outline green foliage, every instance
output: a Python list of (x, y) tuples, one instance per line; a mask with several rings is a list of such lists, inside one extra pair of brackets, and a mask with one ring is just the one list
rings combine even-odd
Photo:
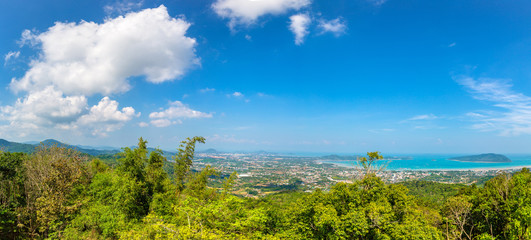
[(144, 189), (133, 179), (127, 175), (122, 175), (118, 174), (114, 171), (110, 171), (95, 175), (88, 191), (89, 202), (77, 217), (71, 223), (66, 232), (73, 240), (78, 236), (84, 236), (87, 238), (97, 236), (107, 239), (114, 239), (118, 237), (120, 232), (129, 228), (134, 222), (143, 217), (144, 208), (141, 204), (137, 205), (137, 199), (143, 195)]
[(329, 193), (317, 191), (299, 201), (297, 206), (294, 210), (291, 221), (295, 225), (290, 231), (299, 238), (320, 239), (441, 239), (442, 236), (435, 226), (431, 226), (423, 214), (417, 210), (415, 203), (407, 194), (407, 189), (398, 185), (386, 185), (378, 178), (370, 174), (363, 179), (352, 184), (339, 183), (334, 186)]
[(154, 193), (160, 193), (164, 192), (164, 187), (169, 183), (164, 181), (168, 180), (168, 174), (164, 171), (163, 167), (165, 159), (162, 154), (162, 151), (159, 149), (155, 149), (157, 150), (151, 152), (146, 169), (146, 180), (150, 185), (150, 187)]
[(182, 141), (178, 150), (178, 154), (174, 158), (175, 162), (174, 169), (175, 181), (178, 187), (178, 190), (181, 191), (184, 187), (184, 181), (192, 166), (192, 162), (194, 155), (195, 149), (195, 145), (197, 142), (201, 143), (205, 143), (205, 138), (196, 136), (192, 138), (188, 138), (184, 141)]
[(26, 199), (26, 206), (20, 213), (23, 222), (18, 225), (26, 230), (30, 236), (49, 237), (61, 237), (62, 231), (68, 223), (76, 214), (83, 204), (83, 197), (91, 177), (86, 165), (87, 159), (78, 152), (71, 149), (41, 145), (24, 163), (26, 171), (26, 178), (24, 184)]
[(479, 188), (473, 185), (460, 191), (457, 196), (448, 199), (444, 207), (443, 215), (445, 216), (449, 237), (458, 237), (463, 236), (469, 239), (531, 239), (531, 186), (531, 173), (525, 168), (511, 176), (502, 172), (497, 176), (486, 182), (484, 188)]
[(27, 144), (12, 142), (2, 139), (0, 139), (0, 150), (3, 151), (16, 153), (20, 152), (21, 153), (32, 154), (35, 150), (35, 145)]
[(127, 148), (129, 147), (124, 148), (124, 152), (118, 155), (122, 158), (119, 159), (120, 163), (117, 169), (126, 174), (139, 181), (143, 181), (145, 176), (145, 166), (144, 166), (147, 162), (147, 153), (148, 153), (146, 145), (148, 141), (144, 141), (142, 137), (139, 140), (138, 147), (134, 149)]
[(227, 178), (225, 178), (225, 181), (223, 183), (223, 192), (224, 194), (228, 194), (231, 191), (234, 184), (237, 179), (238, 175), (236, 171), (235, 171)]
[(451, 231), (447, 233), (454, 238), (462, 239), (464, 234), (467, 239), (471, 239), (472, 229), (468, 229), (467, 223), (470, 219), (471, 211), (473, 205), (469, 201), (468, 197), (464, 196), (455, 196), (448, 199), (445, 204), (443, 209), (443, 213), (447, 218), (448, 223), (452, 225), (453, 227)]
[(95, 159), (92, 159), (89, 165), (90, 170), (92, 173), (94, 175), (98, 173), (100, 173), (105, 172), (109, 170), (109, 166), (103, 162), (103, 161), (98, 158), (93, 158)]
[(23, 162), (27, 156), (21, 153), (0, 152), (0, 236), (12, 239), (16, 237), (18, 232), (17, 225), (17, 212), (24, 206), (25, 202), (24, 184), (25, 180), (25, 169)]
[(367, 157), (362, 157), (358, 158), (358, 163), (361, 167), (361, 175), (362, 177), (377, 173), (385, 168), (385, 165), (378, 165), (376, 161), (384, 159), (383, 158), (383, 157), (380, 153), (380, 152), (375, 151), (377, 152), (367, 152)]
[(211, 199), (216, 192), (216, 190), (207, 188), (208, 179), (213, 175), (219, 175), (218, 171), (209, 165), (208, 165), (200, 171), (192, 174), (188, 175), (188, 180), (186, 184), (186, 188), (185, 190), (187, 194), (198, 198), (204, 200)]
[(409, 195), (416, 197), (418, 203), (421, 205), (438, 210), (442, 207), (446, 199), (457, 194), (461, 188), (467, 187), (465, 185), (459, 184), (450, 184), (427, 181), (423, 181), (415, 180), (413, 181), (409, 181), (398, 183), (404, 186), (409, 189)]
[[(161, 150), (148, 151), (147, 142), (140, 138), (137, 149), (124, 148), (114, 166), (106, 163), (108, 159), (95, 158), (90, 161), (83, 155), (73, 149), (43, 146), (31, 155), (0, 152), (0, 239), (253, 239), (483, 239), (531, 239), (531, 174), (527, 168), (513, 175), (502, 173), (485, 183), (484, 187), (456, 185), (417, 181), (400, 184), (385, 184), (375, 173), (381, 169), (375, 162), (382, 158), (378, 152), (371, 152), (359, 162), (363, 169), (363, 177), (350, 184), (338, 183), (327, 192), (316, 190), (310, 194), (296, 191), (302, 180), (294, 178), (288, 180), (289, 191), (258, 198), (243, 198), (230, 194), (237, 180), (236, 171), (222, 181), (218, 170), (208, 165), (198, 171), (191, 171), (196, 142), (204, 143), (205, 138), (195, 137), (182, 142), (173, 166), (165, 158)], [(267, 187), (246, 185), (249, 193), (255, 194)], [(169, 171), (173, 172), (175, 179), (171, 181)], [(213, 180), (219, 181), (217, 185), (208, 184)]]

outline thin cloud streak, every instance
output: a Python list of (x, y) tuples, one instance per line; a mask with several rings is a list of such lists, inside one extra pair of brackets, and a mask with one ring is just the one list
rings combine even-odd
[(436, 115), (432, 114), (425, 114), (423, 115), (419, 115), (412, 117), (407, 120), (411, 121), (426, 120), (431, 120), (439, 118)]
[(516, 136), (524, 134), (531, 134), (531, 97), (525, 95), (512, 90), (513, 86), (510, 80), (504, 79), (481, 78), (476, 80), (470, 77), (461, 77), (455, 80), (461, 85), (464, 86), (471, 95), (475, 99), (487, 102), (491, 102), (492, 106), (504, 109), (500, 111), (493, 111), (482, 114), (472, 113), (468, 113), (467, 116), (477, 123), (473, 124), (471, 128), (483, 131), (497, 131), (503, 136)]

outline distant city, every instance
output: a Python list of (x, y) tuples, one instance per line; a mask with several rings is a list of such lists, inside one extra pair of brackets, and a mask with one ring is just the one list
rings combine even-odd
[[(362, 155), (348, 155), (302, 156), (291, 154), (272, 153), (263, 151), (253, 152), (222, 152), (215, 149), (198, 150), (195, 155), (193, 170), (198, 171), (209, 165), (221, 172), (224, 177), (235, 171), (238, 173), (239, 180), (234, 189), (234, 194), (247, 197), (258, 197), (289, 190), (300, 190), (310, 192), (316, 189), (328, 190), (338, 182), (351, 182), (359, 177), (360, 169), (355, 160)], [(496, 168), (452, 169), (420, 169), (405, 168), (399, 169), (388, 167), (392, 164), (405, 166), (412, 165), (419, 161), (435, 164), (429, 157), (422, 160), (416, 160), (411, 156), (385, 156), (383, 160), (377, 161), (382, 170), (376, 174), (388, 183), (394, 183), (413, 180), (425, 180), (443, 183), (472, 184), (482, 184), (503, 169), (508, 172), (513, 172), (521, 169), (521, 167)], [(31, 153), (38, 145), (54, 145), (75, 149), (81, 152), (96, 157), (111, 158), (122, 150), (118, 148), (97, 148), (89, 146), (75, 146), (66, 144), (56, 140), (50, 139), (39, 142), (18, 143), (0, 139), (0, 149), (6, 151)], [(177, 152), (163, 151), (168, 162), (173, 162), (172, 158)], [(221, 178), (213, 181), (213, 187), (221, 183)], [(452, 162), (449, 160), (441, 160), (439, 161)]]

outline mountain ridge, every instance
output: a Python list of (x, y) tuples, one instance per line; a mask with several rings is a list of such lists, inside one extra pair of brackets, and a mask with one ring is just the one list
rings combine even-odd
[[(78, 151), (92, 156), (107, 155), (113, 155), (122, 152), (122, 148), (117, 148), (105, 146), (106, 147), (99, 147), (76, 145), (72, 145), (53, 139), (46, 139), (40, 142), (33, 141), (31, 142), (36, 142), (35, 144), (25, 143), (12, 142), (4, 139), (0, 139), (0, 150), (4, 151), (13, 152), (21, 152), (30, 154), (34, 152), (36, 147), (40, 146), (41, 144), (47, 146), (56, 146), (68, 148), (73, 149)], [(175, 151), (167, 151), (163, 150), (163, 154), (166, 158), (170, 159), (178, 153)], [(157, 149), (149, 147), (148, 150), (149, 153)], [(207, 149), (216, 152), (218, 152), (214, 149)], [(132, 146), (129, 148), (136, 148), (136, 146)]]
[(4, 139), (0, 139), (0, 150), (12, 152), (17, 152), (30, 153), (34, 152), (36, 147), (40, 146), (41, 144), (47, 146), (52, 146), (56, 145), (56, 146), (69, 148), (74, 149), (83, 153), (88, 154), (94, 156), (106, 154), (115, 154), (121, 152), (120, 150), (99, 150), (91, 148), (80, 148), (82, 147), (67, 144), (54, 139), (46, 139), (38, 143), (34, 144), (13, 142)]

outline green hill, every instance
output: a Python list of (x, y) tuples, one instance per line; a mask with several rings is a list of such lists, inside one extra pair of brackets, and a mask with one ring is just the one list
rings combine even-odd
[(449, 160), (459, 161), (464, 162), (474, 162), (491, 163), (495, 163), (512, 162), (509, 158), (505, 156), (500, 154), (489, 153), (487, 154), (483, 154), (466, 156), (450, 158)]
[(8, 141), (4, 139), (0, 139), (0, 150), (11, 152), (15, 152), (32, 153), (36, 147), (42, 144), (46, 146), (52, 146), (56, 145), (60, 147), (64, 147), (78, 150), (80, 152), (94, 156), (105, 154), (115, 154), (121, 151), (117, 150), (101, 150), (82, 148), (66, 144), (56, 140), (52, 139), (47, 139), (37, 144), (31, 144), (12, 142)]
[(12, 142), (8, 141), (4, 139), (0, 139), (0, 150), (4, 151), (15, 152), (19, 152), (30, 153), (34, 151), (35, 145), (29, 144), (20, 143)]

